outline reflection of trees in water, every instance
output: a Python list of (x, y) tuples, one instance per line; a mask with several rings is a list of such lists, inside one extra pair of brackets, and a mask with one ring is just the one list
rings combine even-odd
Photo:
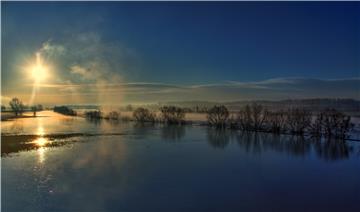
[(180, 140), (184, 137), (186, 132), (185, 127), (186, 126), (178, 125), (166, 125), (162, 127), (161, 130), (162, 139), (172, 141), (176, 141)]
[(260, 153), (269, 150), (288, 153), (295, 156), (303, 156), (310, 153), (312, 148), (315, 149), (316, 154), (321, 158), (327, 160), (334, 160), (348, 158), (351, 148), (347, 145), (346, 141), (333, 140), (331, 141), (309, 140), (305, 140), (304, 137), (298, 136), (284, 136), (272, 134), (260, 133), (240, 133), (238, 137), (238, 143), (240, 147), (245, 149), (248, 152), (253, 152)]
[(271, 142), (271, 147), (269, 144), (269, 149), (271, 149), (275, 150), (279, 152), (286, 152), (291, 154), (295, 156), (303, 156), (310, 153), (311, 149), (311, 143), (308, 141), (302, 136), (296, 136), (292, 135), (290, 136), (286, 136), (274, 135), (270, 134), (268, 140), (265, 140), (265, 144), (269, 142), (270, 144)]
[(96, 125), (101, 125), (105, 123), (111, 126), (115, 126), (119, 125), (121, 121), (118, 119), (110, 119), (94, 118), (86, 117), (86, 119), (87, 121)]
[(286, 148), (287, 149), (286, 151), (294, 155), (301, 156), (302, 156), (309, 153), (311, 150), (311, 142), (307, 141), (303, 136), (297, 136), (291, 135), (293, 136), (289, 136), (287, 140), (283, 141), (285, 143), (287, 143)]
[(103, 120), (102, 119), (94, 118), (86, 118), (87, 121), (96, 125), (100, 125), (101, 124)]
[(238, 145), (246, 150), (246, 152), (260, 153), (263, 151), (263, 147), (262, 142), (263, 138), (260, 137), (264, 135), (265, 134), (261, 134), (247, 131), (243, 131), (243, 132), (238, 133), (236, 137)]
[(323, 141), (317, 140), (313, 141), (314, 145), (315, 152), (317, 153), (317, 156), (326, 160), (332, 160), (347, 159), (352, 151), (353, 151), (353, 148), (348, 146), (348, 144), (343, 140), (339, 140), (332, 139)]
[(310, 143), (305, 141), (304, 137), (298, 136), (284, 136), (276, 134), (265, 133), (251, 132), (241, 132), (236, 136), (238, 145), (242, 148), (247, 152), (260, 153), (270, 150), (279, 152), (283, 152), (290, 153), (294, 155), (304, 155), (310, 151), (311, 147)]
[(209, 144), (215, 148), (219, 148), (223, 149), (230, 143), (230, 139), (231, 133), (229, 130), (221, 128), (208, 128), (207, 131), (207, 139)]
[(150, 122), (135, 122), (135, 124), (133, 126), (133, 135), (134, 135), (138, 138), (142, 138), (142, 139), (146, 138), (151, 135), (154, 131), (155, 124)]
[(217, 129), (209, 128), (207, 131), (207, 140), (210, 145), (217, 148), (226, 148), (232, 139), (236, 140), (239, 147), (245, 150), (246, 152), (260, 154), (267, 151), (273, 151), (290, 154), (294, 156), (304, 156), (311, 153), (314, 149), (316, 154), (320, 158), (327, 160), (335, 160), (348, 158), (353, 149), (346, 141), (332, 140), (330, 141), (305, 139), (303, 136), (286, 136), (267, 133), (245, 132), (234, 131), (223, 129)]
[(106, 122), (107, 123), (111, 125), (112, 126), (118, 126), (120, 124), (120, 120), (116, 119), (107, 119)]

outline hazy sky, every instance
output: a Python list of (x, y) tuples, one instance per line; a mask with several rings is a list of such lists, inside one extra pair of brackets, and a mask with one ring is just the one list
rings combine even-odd
[[(2, 24), (2, 96), (4, 101), (15, 95), (28, 102), (35, 88), (35, 102), (48, 104), (77, 103), (154, 102), (172, 100), (206, 100), (223, 101), (249, 99), (273, 99), (296, 98), (331, 97), (360, 98), (360, 2), (143, 2), (43, 2), (35, 3), (13, 2), (2, 2), (1, 20)], [(48, 68), (48, 76), (34, 88), (34, 79), (30, 77), (28, 66), (35, 61), (35, 53), (40, 54)]]

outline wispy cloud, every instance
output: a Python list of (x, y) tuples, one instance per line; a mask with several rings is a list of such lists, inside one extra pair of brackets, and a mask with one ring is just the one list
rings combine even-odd
[[(338, 79), (318, 79), (297, 77), (275, 78), (259, 81), (246, 82), (236, 81), (228, 81), (202, 84), (202, 83), (189, 85), (153, 82), (128, 82), (122, 73), (130, 73), (136, 57), (135, 51), (127, 48), (118, 43), (105, 43), (97, 33), (81, 33), (68, 37), (62, 41), (51, 40), (45, 41), (38, 51), (46, 61), (53, 64), (54, 69), (53, 78), (44, 83), (37, 85), (40, 91), (37, 95), (38, 103), (57, 104), (95, 103), (102, 104), (119, 104), (135, 102), (140, 103), (147, 103), (163, 101), (189, 101), (193, 100), (216, 101), (255, 100), (261, 99), (266, 100), (276, 100), (294, 98), (351, 98), (360, 99), (360, 78)], [(34, 86), (30, 83), (21, 90), (16, 87), (13, 91), (7, 88), (6, 96), (15, 96), (27, 98), (24, 91), (29, 90), (28, 86)]]
[[(123, 80), (123, 73), (127, 73), (131, 72), (133, 61), (136, 61), (135, 51), (124, 46), (117, 42), (104, 41), (98, 33), (90, 32), (67, 35), (60, 40), (49, 40), (43, 43), (41, 48), (38, 51), (47, 63), (51, 63), (53, 68), (52, 79), (47, 79), (48, 83), (45, 83), (38, 86), (39, 88), (57, 90), (58, 92), (53, 94), (71, 95), (73, 100), (84, 101), (88, 100), (82, 99), (86, 92), (96, 96), (96, 101), (106, 103), (115, 99), (121, 101), (123, 94), (122, 84)], [(44, 92), (42, 91), (36, 96), (40, 97)], [(48, 95), (49, 91), (44, 94)]]
[(102, 93), (106, 92), (108, 96), (115, 95), (120, 91), (124, 96), (123, 101), (114, 100), (114, 103), (135, 102), (182, 101), (197, 100), (218, 101), (253, 100), (263, 99), (266, 100), (275, 100), (297, 98), (351, 98), (360, 99), (360, 78), (338, 79), (323, 79), (301, 78), (277, 78), (262, 81), (252, 82), (229, 82), (210, 84), (184, 85), (160, 83), (142, 82), (116, 83), (103, 84), (96, 86), (96, 83), (58, 84), (42, 84), (39, 86), (50, 89), (61, 90), (57, 95), (69, 95), (71, 94), (81, 96), (85, 99), (89, 96), (96, 96), (98, 92)]

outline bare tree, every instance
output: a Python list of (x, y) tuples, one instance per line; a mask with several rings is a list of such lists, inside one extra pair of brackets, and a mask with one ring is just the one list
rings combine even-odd
[(227, 108), (223, 105), (219, 106), (215, 106), (208, 110), (207, 115), (207, 119), (209, 124), (218, 128), (222, 128), (226, 127), (226, 124), (229, 117), (229, 112)]
[(238, 121), (241, 129), (247, 131), (251, 131), (252, 129), (252, 124), (253, 126), (251, 115), (251, 109), (249, 105), (246, 105), (243, 109), (239, 111), (238, 116)]
[(179, 107), (173, 106), (164, 106), (160, 108), (160, 110), (162, 114), (163, 121), (168, 124), (180, 124), (184, 123), (185, 113), (183, 109)]
[(120, 118), (120, 114), (116, 111), (113, 111), (109, 112), (105, 118), (111, 120), (119, 120)]
[(351, 122), (351, 117), (344, 114), (334, 109), (328, 109), (322, 112), (322, 126), (324, 133), (325, 137), (334, 137), (340, 139), (345, 139), (347, 134), (353, 126)]
[(264, 123), (266, 119), (266, 115), (267, 115), (266, 111), (262, 105), (255, 103), (254, 103), (250, 105), (246, 105), (243, 109), (239, 111), (238, 116), (238, 121), (241, 128), (241, 129), (249, 131), (259, 131), (263, 130), (264, 126)]
[(15, 114), (15, 116), (21, 115), (24, 111), (25, 107), (21, 100), (17, 99), (19, 98), (16, 98), (16, 97), (12, 99), (9, 103), (10, 106), (12, 110)]
[(323, 134), (323, 130), (324, 126), (323, 127), (324, 122), (324, 118), (323, 113), (318, 113), (315, 117), (311, 124), (309, 128), (309, 133), (315, 138), (321, 138), (322, 134)]
[(308, 111), (304, 109), (296, 108), (294, 109), (290, 109), (288, 110), (287, 119), (287, 124), (288, 128), (291, 133), (296, 134), (302, 135), (305, 133), (306, 129), (310, 127), (312, 115), (311, 112)]
[(284, 111), (280, 110), (281, 111), (277, 111), (273, 112), (269, 111), (266, 112), (266, 117), (265, 124), (268, 130), (273, 133), (279, 134), (285, 131), (286, 129), (286, 115)]
[(96, 110), (94, 111), (89, 111), (85, 112), (86, 119), (87, 118), (91, 120), (101, 119), (103, 118), (103, 114), (100, 110)]
[(38, 107), (36, 105), (32, 105), (34, 106), (30, 106), (32, 107), (30, 108), (33, 113), (33, 116), (36, 116), (36, 111), (37, 113)]
[(133, 106), (130, 104), (126, 106), (125, 110), (128, 111), (133, 111)]
[(139, 107), (133, 113), (133, 118), (138, 122), (154, 122), (155, 120), (156, 115), (145, 108)]
[(266, 111), (263, 107), (262, 105), (254, 103), (251, 107), (252, 109), (253, 127), (255, 131), (261, 130), (263, 129), (263, 125), (266, 117)]

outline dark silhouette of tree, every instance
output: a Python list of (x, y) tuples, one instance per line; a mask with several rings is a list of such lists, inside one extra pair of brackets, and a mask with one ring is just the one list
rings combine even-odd
[(95, 110), (97, 111), (89, 111), (85, 112), (86, 119), (87, 118), (92, 120), (93, 119), (101, 119), (103, 117), (103, 113), (99, 110)]
[(184, 123), (185, 113), (183, 109), (179, 107), (173, 106), (164, 106), (160, 108), (160, 110), (162, 114), (162, 118), (165, 123), (170, 124), (182, 124)]
[(41, 104), (37, 104), (39, 105), (36, 105), (37, 109), (37, 111), (42, 111), (43, 110), (43, 106)]
[(76, 111), (73, 110), (65, 106), (55, 106), (53, 109), (53, 111), (64, 115), (75, 116), (77, 115)]
[(207, 114), (207, 118), (209, 125), (214, 126), (218, 128), (225, 128), (229, 117), (229, 112), (227, 108), (223, 105), (219, 106), (215, 106), (208, 110)]
[(25, 107), (21, 100), (17, 99), (19, 98), (16, 98), (16, 97), (12, 99), (9, 103), (10, 106), (12, 110), (15, 114), (15, 116), (21, 115), (24, 111)]
[(353, 126), (353, 124), (349, 121), (351, 121), (351, 117), (344, 114), (334, 109), (327, 109), (320, 114), (321, 118), (321, 125), (323, 132), (326, 137), (333, 137), (338, 139), (342, 139), (346, 138), (347, 134)]
[(33, 113), (33, 116), (36, 116), (36, 111), (37, 113), (38, 107), (36, 105), (32, 105), (34, 106), (30, 106), (32, 107), (30, 108)]
[(255, 103), (254, 103), (250, 105), (246, 105), (243, 109), (239, 111), (238, 116), (239, 126), (240, 126), (242, 130), (253, 131), (259, 131), (263, 130), (264, 126), (264, 123), (266, 119), (266, 115), (267, 115), (266, 111), (262, 105)]
[(119, 120), (120, 118), (120, 114), (116, 111), (112, 111), (110, 112), (109, 112), (105, 118), (105, 119), (112, 120)]
[(268, 131), (274, 133), (279, 134), (285, 131), (286, 131), (286, 119), (287, 117), (285, 112), (281, 110), (279, 111), (274, 112), (268, 111), (266, 111), (266, 115), (265, 124), (267, 128)]
[(288, 111), (287, 118), (287, 125), (289, 129), (289, 131), (293, 134), (303, 135), (308, 128), (310, 127), (312, 116), (311, 112), (308, 111), (308, 110), (297, 108), (293, 109), (289, 109)]
[(133, 118), (138, 122), (154, 122), (156, 117), (156, 115), (145, 108), (139, 107), (133, 113)]
[(1, 105), (1, 110), (2, 112), (6, 110), (6, 107), (3, 105)]
[(133, 106), (130, 104), (126, 106), (125, 110), (128, 111), (133, 111)]
[(313, 138), (321, 138), (321, 137), (323, 133), (323, 124), (324, 120), (323, 113), (318, 113), (312, 122), (309, 128), (309, 132)]

